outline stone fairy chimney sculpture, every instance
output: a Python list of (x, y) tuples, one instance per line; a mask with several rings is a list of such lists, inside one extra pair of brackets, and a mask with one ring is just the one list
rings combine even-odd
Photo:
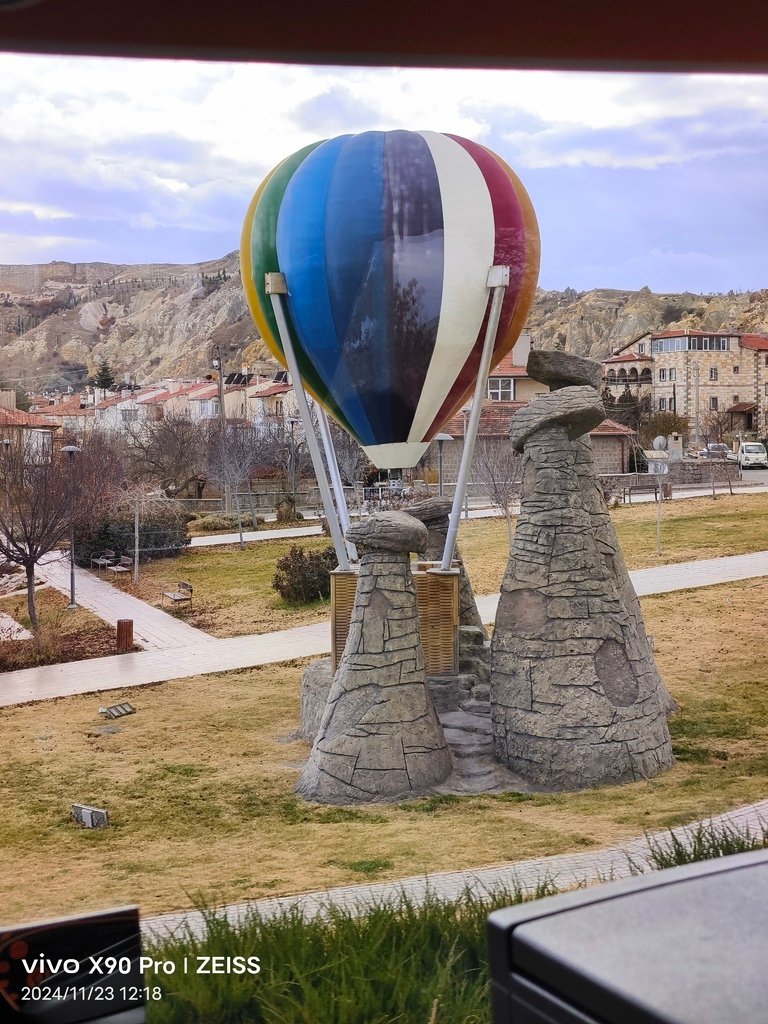
[(595, 385), (595, 363), (560, 353), (536, 353), (532, 357), (555, 357), (559, 362), (528, 367), (533, 379), (555, 380), (561, 388), (536, 400), (512, 417), (510, 440), (524, 455), (522, 503), (512, 550), (503, 583), (492, 642), (491, 705), (496, 758), (539, 790), (567, 790), (632, 781), (657, 774), (674, 764), (662, 689), (645, 634), (629, 601), (610, 549), (619, 545), (594, 522), (594, 468), (584, 454), (584, 436), (606, 416)]
[(446, 779), (452, 768), (451, 755), (427, 687), (423, 652), (421, 648), (415, 589), (409, 565), (409, 553), (424, 551), (428, 537), (425, 525), (402, 512), (382, 512), (352, 525), (346, 535), (360, 553), (360, 572), (345, 650), (333, 681), (321, 725), (296, 791), (310, 800), (328, 803), (387, 801), (421, 795)]

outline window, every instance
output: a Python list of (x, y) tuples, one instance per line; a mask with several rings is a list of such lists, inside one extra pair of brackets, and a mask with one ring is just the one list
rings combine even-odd
[(716, 412), (718, 409), (718, 397), (711, 397), (709, 401), (709, 407), (710, 411)]
[(768, 384), (767, 382), (764, 386), (765, 394), (767, 398), (768, 396)]
[(659, 411), (666, 411), (667, 405), (667, 400), (664, 398), (660, 398), (659, 401)]
[(717, 367), (709, 367), (709, 381), (718, 381), (718, 371)]
[(676, 379), (676, 369), (671, 367), (668, 371), (668, 380), (671, 381), (675, 381)]
[(666, 369), (659, 369), (658, 374), (658, 378), (660, 382), (666, 381)]
[(733, 373), (735, 374), (739, 374), (740, 370), (740, 369), (738, 365), (734, 365), (732, 368)]
[(134, 422), (138, 420), (138, 409), (134, 408), (127, 408), (121, 410), (121, 415), (123, 423)]
[(611, 368), (607, 371), (606, 378), (606, 383), (610, 385), (611, 384), (615, 384), (616, 380), (616, 374), (615, 370)]
[(674, 398), (669, 398), (668, 408), (670, 412), (674, 412), (676, 409), (676, 399)]
[(511, 401), (513, 398), (513, 382), (511, 377), (490, 377), (488, 383), (488, 398), (495, 401)]
[(766, 354), (765, 359), (765, 365), (768, 366), (768, 354)]
[(733, 395), (732, 402), (733, 404), (737, 404), (739, 401), (739, 396), (740, 395), (737, 394)]
[(637, 347), (637, 354), (641, 355), (645, 353), (645, 344), (643, 343), (639, 343)]

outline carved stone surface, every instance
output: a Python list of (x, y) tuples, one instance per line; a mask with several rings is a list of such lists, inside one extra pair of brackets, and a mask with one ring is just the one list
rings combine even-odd
[(322, 721), (297, 791), (309, 799), (332, 803), (366, 802), (416, 796), (444, 780), (451, 772), (451, 756), (426, 684), (424, 658), (420, 642), (415, 591), (409, 565), (408, 551), (421, 551), (426, 543), (426, 526), (400, 511), (377, 514), (351, 527), (346, 536), (356, 544), (362, 559), (346, 647), (332, 684)]
[[(645, 629), (640, 606), (634, 587), (630, 579), (597, 475), (589, 435), (585, 434), (574, 439), (572, 448), (584, 506), (591, 518), (598, 548), (610, 577), (615, 578), (622, 602), (639, 636), (648, 645), (648, 658), (657, 677), (660, 696), (667, 715), (678, 710), (659, 674)], [(602, 381), (602, 368), (599, 362), (566, 353), (546, 351), (534, 351), (529, 354), (527, 369), (532, 376), (543, 383), (548, 383), (553, 391), (564, 387), (588, 384), (598, 390)]]
[(513, 415), (510, 424), (510, 441), (517, 450), (523, 451), (527, 440), (543, 429), (561, 424), (569, 440), (586, 433), (605, 419), (605, 410), (598, 394), (593, 387), (570, 387), (539, 397)]
[[(437, 561), (442, 560), (449, 523), (449, 518), (452, 505), (450, 500), (435, 495), (429, 498), (409, 506), (408, 512), (427, 526), (428, 534), (427, 544), (422, 554), (426, 560)], [(461, 626), (470, 626), (482, 629), (485, 639), (487, 636), (484, 625), (478, 611), (472, 586), (463, 563), (459, 549), (457, 544), (454, 553), (454, 559), (459, 565), (459, 620)]]
[(552, 391), (569, 386), (587, 385), (599, 391), (602, 383), (602, 367), (599, 362), (565, 352), (549, 350), (532, 350), (529, 354), (526, 366), (528, 375), (538, 382), (549, 385)]
[(536, 788), (562, 790), (625, 782), (652, 776), (672, 765), (673, 759), (658, 677), (644, 632), (627, 609), (616, 571), (610, 572), (608, 534), (595, 529), (590, 503), (583, 494), (589, 470), (582, 443), (571, 443), (605, 415), (593, 387), (568, 387), (536, 400), (513, 417), (510, 434), (524, 449), (523, 498), (512, 550), (503, 583), (492, 643), (491, 707), (496, 758)]

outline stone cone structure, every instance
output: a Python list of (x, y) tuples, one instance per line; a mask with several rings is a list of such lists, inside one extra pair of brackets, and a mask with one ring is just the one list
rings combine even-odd
[(608, 570), (584, 495), (573, 442), (601, 421), (606, 413), (593, 384), (564, 388), (534, 401), (512, 418), (511, 441), (524, 455), (522, 506), (503, 584), (492, 642), (491, 704), (496, 758), (536, 789), (567, 790), (631, 781), (652, 776), (674, 764), (656, 668), (650, 659), (648, 643), (624, 605), (619, 582)]
[(308, 761), (296, 790), (308, 799), (329, 803), (349, 803), (393, 800), (421, 795), (446, 779), (452, 768), (451, 755), (426, 684), (424, 658), (420, 642), (415, 589), (409, 567), (409, 552), (423, 550), (427, 540), (426, 526), (402, 512), (384, 512), (352, 525), (346, 534), (360, 553), (360, 573), (346, 646), (332, 685), (323, 718)]
[[(661, 700), (667, 714), (673, 714), (678, 707), (671, 697), (658, 671), (649, 639), (646, 633), (639, 600), (626, 567), (620, 545), (613, 526), (595, 466), (589, 433), (585, 433), (573, 441), (572, 448), (584, 506), (591, 518), (597, 544), (609, 577), (615, 579), (623, 605), (633, 623), (638, 636), (647, 643), (649, 662), (656, 676)], [(602, 366), (595, 361), (566, 353), (534, 349), (528, 356), (527, 370), (535, 379), (550, 386), (551, 391), (574, 385), (589, 385), (598, 391), (602, 382)]]

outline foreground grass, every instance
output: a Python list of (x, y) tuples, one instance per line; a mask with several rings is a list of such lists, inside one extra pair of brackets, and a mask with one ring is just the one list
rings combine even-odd
[[(659, 666), (681, 711), (670, 721), (678, 764), (661, 777), (632, 785), (564, 794), (507, 794), (470, 797), (434, 797), (397, 805), (323, 807), (302, 803), (292, 792), (308, 748), (290, 737), (298, 722), (299, 663), (200, 677), (110, 693), (110, 703), (130, 699), (138, 714), (105, 725), (98, 715), (99, 695), (86, 695), (0, 710), (0, 746), (6, 757), (0, 785), (5, 806), (24, 810), (0, 819), (0, 871), (16, 881), (4, 894), (3, 920), (10, 921), (126, 902), (139, 902), (145, 915), (188, 907), (200, 900), (211, 904), (493, 864), (611, 845), (634, 836), (701, 819), (768, 795), (768, 655), (762, 643), (745, 643), (745, 637), (762, 636), (765, 584), (726, 585), (643, 600), (648, 631), (655, 637)], [(68, 821), (69, 806), (76, 801), (108, 808), (112, 824), (104, 831), (79, 830)]]
[[(149, 1004), (149, 1024), (200, 1024), (206, 1020), (226, 1024), (244, 1021), (284, 1024), (391, 1024), (404, 1021), (439, 1024), (477, 1024), (490, 1018), (486, 926), (489, 912), (524, 902), (520, 890), (499, 888), (486, 892), (466, 891), (456, 898), (442, 902), (432, 893), (419, 905), (403, 894), (358, 910), (327, 906), (319, 916), (305, 917), (295, 906), (268, 918), (253, 912), (234, 925), (218, 914), (204, 911), (205, 935), (202, 939), (188, 934), (150, 943), (145, 952), (177, 967), (172, 977), (148, 972), (146, 983), (162, 996)], [(658, 869), (766, 847), (768, 832), (713, 827), (711, 823), (698, 828), (687, 845), (675, 835), (652, 842), (650, 868)], [(184, 964), (198, 964), (198, 956), (259, 956), (258, 975), (200, 975), (184, 973)], [(544, 879), (533, 899), (552, 894), (554, 886)]]
[[(366, 908), (362, 913), (328, 906), (323, 915), (307, 920), (294, 908), (269, 919), (253, 914), (234, 927), (215, 914), (206, 914), (206, 938), (183, 937), (150, 946), (150, 955), (179, 964), (173, 977), (148, 976), (148, 984), (161, 986), (163, 998), (149, 1005), (149, 1024), (182, 1024), (207, 1021), (228, 1024), (244, 1021), (279, 1024), (385, 1024), (408, 1021), (417, 1024), (478, 1024), (489, 1016), (485, 923), (489, 911), (521, 902), (519, 891), (500, 889), (490, 894), (467, 893), (446, 903), (432, 896), (419, 906), (404, 896)], [(258, 976), (196, 976), (183, 973), (184, 958), (195, 964), (197, 956), (213, 953), (226, 956), (260, 955), (260, 969)], [(539, 895), (549, 894), (552, 888), (543, 883)]]

